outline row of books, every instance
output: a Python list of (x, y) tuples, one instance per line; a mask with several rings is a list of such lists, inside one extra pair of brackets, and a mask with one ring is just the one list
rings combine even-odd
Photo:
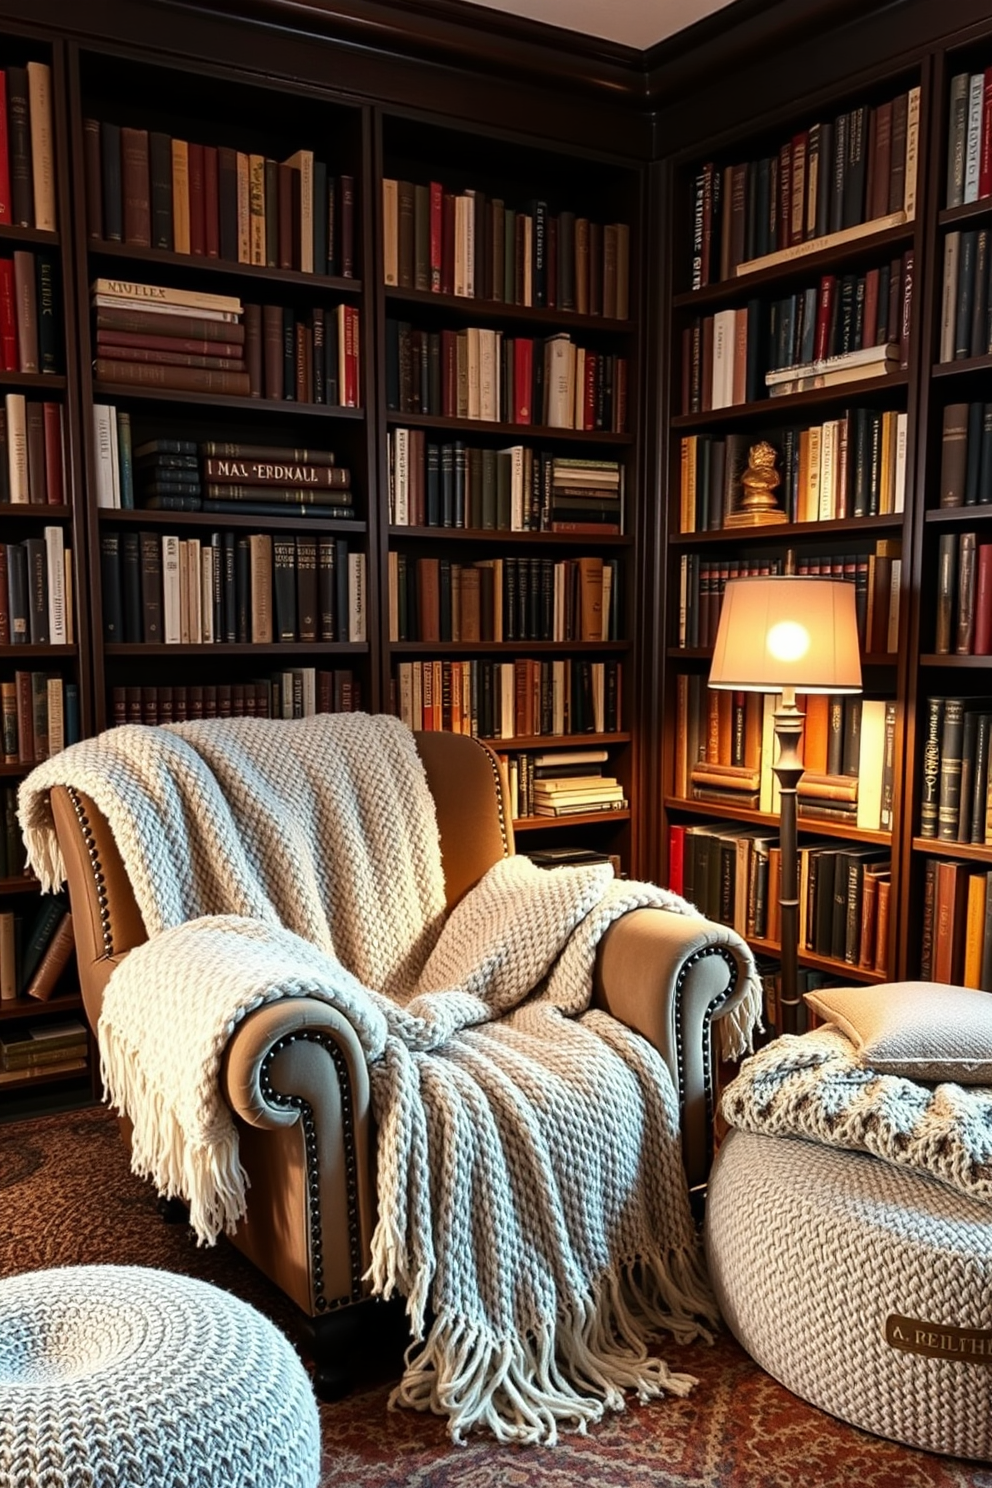
[(695, 318), (682, 332), (682, 414), (704, 412), (816, 387), (832, 386), (890, 374), (907, 368), (912, 307), (913, 253), (909, 250), (900, 257), (863, 275), (822, 276), (818, 285), (771, 302), (751, 297), (746, 305)]
[[(89, 1040), (85, 1026), (77, 1019), (30, 1026), (26, 1033), (0, 1040), (0, 1082), (10, 1084), (35, 1077), (83, 1073), (88, 1066)], [(2, 942), (0, 938), (0, 988), (3, 984)]]
[(59, 675), (40, 671), (17, 670), (11, 677), (0, 680), (0, 716), (4, 764), (33, 764), (43, 761), (79, 739), (80, 729), (78, 684)]
[(90, 289), (96, 324), (95, 376), (103, 382), (357, 408), (360, 397), (360, 312), (356, 306), (316, 307), (301, 313), (291, 306), (244, 304), (240, 298), (112, 279), (96, 279)]
[(619, 661), (557, 660), (458, 661), (437, 659), (397, 663), (392, 692), (394, 711), (413, 730), (446, 730), (491, 739), (511, 739), (593, 733), (615, 733), (620, 729), (622, 714), (622, 667)]
[(387, 434), (390, 524), (395, 526), (460, 528), (483, 530), (621, 533), (623, 525), (624, 471), (618, 462), (557, 455), (518, 444), (502, 450), (468, 445), (459, 440), (437, 443), (427, 439), (425, 430), (397, 427)]
[(360, 642), (366, 639), (366, 554), (349, 550), (347, 540), (325, 536), (215, 531), (198, 538), (129, 528), (122, 532), (107, 530), (101, 534), (101, 579), (104, 642), (184, 645), (346, 640)]
[(17, 814), (17, 786), (0, 786), (0, 879), (16, 879), (23, 875), (26, 868), (26, 852)]
[(0, 256), (0, 371), (40, 374), (60, 374), (64, 369), (63, 356), (59, 328), (62, 322), (56, 255), (44, 250), (15, 249), (10, 256)]
[(272, 672), (268, 677), (212, 683), (138, 684), (117, 684), (111, 688), (108, 700), (114, 726), (133, 723), (155, 726), (204, 719), (242, 717), (290, 719), (322, 713), (357, 711), (362, 708), (362, 680), (349, 668), (321, 669), (305, 666)]
[(933, 696), (924, 699), (922, 723), (923, 732), (919, 828), (921, 837), (992, 846), (992, 802), (990, 798), (989, 737), (992, 730), (992, 699), (987, 697)]
[[(838, 846), (836, 842), (814, 840), (801, 843), (798, 852), (798, 948), (803, 951), (867, 970), (885, 970), (891, 867), (887, 849), (875, 846)], [(672, 824), (669, 829), (669, 881), (706, 916), (732, 927), (745, 938), (775, 942), (780, 940), (781, 847), (777, 835), (728, 821), (699, 824)]]
[[(673, 795), (679, 799), (704, 801), (733, 809), (776, 812), (780, 805), (779, 785), (772, 767), (777, 752), (773, 715), (778, 702), (776, 695), (710, 690), (698, 674), (682, 674), (677, 677)], [(799, 750), (805, 766), (798, 788), (798, 812), (808, 820), (839, 820), (859, 829), (887, 830), (892, 828), (894, 804), (894, 747), (897, 713), (894, 701), (812, 694), (797, 700), (805, 716)]]
[(605, 774), (605, 767), (610, 757), (605, 749), (556, 750), (544, 753), (524, 752), (499, 752), (510, 795), (511, 814), (515, 820), (540, 815), (574, 815), (576, 811), (611, 811), (617, 801), (625, 805), (622, 788), (616, 778)]
[(950, 80), (948, 98), (947, 170), (945, 205), (949, 209), (976, 201), (992, 194), (992, 67), (972, 73), (964, 72), (956, 74)]
[[(848, 553), (842, 556), (804, 556), (794, 565), (797, 574), (842, 578), (854, 584), (859, 641), (863, 652), (876, 655), (897, 652), (898, 645), (902, 575), (901, 542), (897, 539), (878, 539), (873, 552)], [(680, 554), (678, 644), (681, 649), (710, 648), (715, 642), (724, 589), (731, 578), (760, 576), (784, 572), (783, 559), (765, 559), (755, 562), (726, 556), (709, 559), (698, 553)]]
[(762, 265), (773, 254), (779, 262), (801, 253), (804, 244), (863, 225), (889, 226), (915, 216), (919, 128), (920, 88), (916, 86), (876, 106), (861, 105), (796, 132), (766, 156), (721, 168), (710, 162), (703, 166), (693, 181), (691, 260), (693, 290)]
[(9, 64), (0, 71), (0, 224), (54, 232), (57, 228), (51, 71), (48, 63), (31, 60), (24, 66)]
[(941, 314), (938, 361), (944, 363), (992, 354), (992, 297), (990, 293), (990, 277), (992, 270), (989, 229), (981, 228), (947, 233), (944, 238), (943, 272), (941, 286)]
[(496, 641), (606, 641), (617, 638), (617, 561), (595, 556), (563, 559), (507, 555), (466, 564), (431, 556), (418, 558), (393, 550), (388, 555), (389, 640), (444, 641), (461, 642)]
[[(803, 428), (789, 427), (776, 432), (771, 441), (779, 479), (773, 491), (777, 510), (790, 522), (829, 521), (902, 512), (905, 502), (908, 415), (892, 410), (853, 408), (837, 418)], [(740, 480), (748, 466), (755, 435), (730, 432), (722, 436), (703, 434), (683, 436), (680, 447), (679, 531), (716, 531), (731, 526), (745, 494)]]
[(350, 175), (332, 176), (311, 149), (299, 149), (283, 161), (221, 145), (190, 141), (156, 131), (87, 118), (85, 122), (87, 233), (93, 239), (254, 265), (326, 275), (354, 276), (354, 178)]
[(74, 642), (72, 550), (65, 547), (63, 527), (51, 525), (44, 527), (42, 536), (28, 538), (18, 543), (0, 543), (0, 645), (68, 645)]
[(383, 179), (383, 259), (385, 285), (516, 305), (556, 308), (625, 321), (629, 313), (629, 226), (625, 223), (600, 224), (567, 209), (552, 214), (546, 201), (535, 198), (526, 210), (513, 208), (473, 187), (454, 193), (435, 180), (427, 185), (389, 177)]
[(68, 900), (63, 892), (40, 894), (29, 914), (22, 914), (16, 911), (4, 911), (0, 919), (0, 999), (8, 1004), (15, 999), (32, 997), (45, 1002), (50, 997), (73, 952), (71, 917)]
[(992, 991), (992, 896), (989, 892), (989, 872), (974, 865), (949, 859), (928, 857), (924, 862), (920, 944), (920, 978), (939, 983)]
[(5, 394), (0, 411), (0, 502), (24, 505), (64, 505), (66, 498), (64, 475), (64, 436), (62, 408), (58, 401), (29, 398), (24, 394), (12, 392)]
[(583, 430), (626, 431), (627, 358), (593, 351), (576, 345), (568, 333), (560, 332), (546, 338), (508, 337), (502, 331), (481, 327), (438, 331), (416, 328), (409, 321), (386, 319), (386, 404), (390, 412)]
[(939, 538), (934, 645), (935, 654), (976, 655), (992, 655), (992, 542), (980, 542), (975, 532), (941, 533)]
[(975, 402), (947, 404), (942, 413), (942, 428), (939, 507), (953, 508), (992, 503), (992, 403)]

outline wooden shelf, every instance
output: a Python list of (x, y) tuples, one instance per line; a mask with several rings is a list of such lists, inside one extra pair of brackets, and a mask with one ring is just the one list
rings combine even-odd
[(551, 829), (608, 824), (630, 820), (631, 814), (629, 809), (581, 813), (553, 817), (535, 816), (513, 819), (514, 832), (530, 832)]
[[(702, 412), (676, 415), (670, 419), (671, 428), (680, 432), (708, 429), (715, 424), (746, 423), (765, 425), (770, 423), (793, 421), (797, 411), (832, 405), (843, 406), (893, 390), (906, 389), (909, 379), (905, 370), (884, 376), (815, 389)], [(992, 357), (987, 364), (992, 365)]]
[(390, 651), (398, 655), (439, 655), (462, 656), (477, 654), (503, 655), (508, 660), (513, 659), (513, 653), (569, 655), (574, 654), (594, 655), (600, 653), (614, 654), (630, 651), (630, 641), (533, 641), (508, 639), (500, 641), (460, 642), (401, 641), (388, 642)]
[[(798, 961), (801, 966), (824, 971), (853, 981), (880, 984), (890, 980), (888, 973), (862, 967), (821, 955), (801, 948), (798, 952)], [(748, 936), (748, 944), (757, 952), (780, 958), (781, 950), (779, 943)]]
[(290, 400), (281, 400), (235, 396), (96, 381), (93, 386), (96, 399), (111, 399), (117, 402), (146, 404), (179, 405), (195, 411), (199, 408), (230, 411), (264, 417), (277, 416), (284, 419), (298, 418), (361, 422), (367, 417), (364, 408), (349, 408), (338, 405), (306, 403)]
[(140, 265), (151, 271), (157, 268), (166, 269), (169, 281), (187, 276), (198, 281), (205, 275), (241, 280), (246, 284), (282, 285), (294, 288), (312, 289), (316, 297), (323, 300), (332, 295), (359, 296), (363, 289), (362, 281), (354, 278), (335, 277), (236, 262), (230, 260), (177, 253), (102, 240), (87, 239), (87, 250), (92, 270), (98, 260), (121, 260)]
[(72, 511), (69, 506), (62, 504), (0, 502), (0, 520), (23, 519), (47, 522), (72, 519)]
[[(779, 815), (744, 808), (665, 795), (664, 804), (666, 809), (675, 812), (768, 827), (778, 830), (780, 823)], [(799, 812), (797, 826), (800, 833), (809, 836), (817, 835), (838, 838), (864, 844), (891, 845), (891, 832), (858, 828), (845, 822), (813, 819), (804, 816)]]
[(913, 836), (912, 847), (914, 851), (930, 856), (965, 860), (992, 866), (992, 846), (958, 842), (952, 842), (918, 836)]
[(573, 329), (577, 332), (601, 335), (634, 335), (637, 326), (629, 320), (622, 321), (556, 308), (517, 305), (501, 301), (385, 286), (384, 293), (388, 305), (401, 304), (458, 314), (473, 322), (512, 323)]
[(611, 733), (601, 733), (525, 736), (507, 739), (488, 738), (483, 741), (499, 753), (536, 750), (606, 748), (612, 745), (625, 744), (631, 741), (632, 735), (624, 730)]
[(519, 531), (507, 529), (475, 529), (452, 527), (416, 527), (401, 525), (389, 527), (390, 541), (394, 543), (405, 541), (438, 541), (443, 543), (490, 544), (508, 544), (513, 546), (600, 547), (627, 547), (633, 544), (632, 537), (622, 534), (559, 533), (542, 531)]
[(22, 1070), (5, 1071), (0, 1069), (0, 1089), (8, 1092), (32, 1088), (38, 1085), (90, 1077), (91, 1067), (89, 1059), (79, 1059), (54, 1068), (42, 1066), (37, 1067), (33, 1073)]
[(385, 416), (390, 426), (417, 427), (449, 432), (455, 435), (460, 433), (487, 434), (499, 440), (554, 442), (564, 441), (581, 444), (621, 446), (632, 444), (632, 435), (602, 430), (590, 431), (530, 424), (507, 423), (473, 419), (409, 413), (404, 414), (390, 409)]
[(96, 514), (100, 525), (138, 525), (156, 527), (222, 527), (281, 530), (289, 528), (300, 530), (343, 535), (366, 534), (368, 525), (364, 520), (330, 518), (311, 515), (281, 516), (232, 514), (197, 511), (169, 511), (115, 508), (100, 508)]
[(77, 645), (23, 644), (0, 646), (0, 659), (15, 661), (22, 658), (39, 658), (54, 661), (75, 657), (77, 653)]
[(765, 544), (809, 537), (833, 541), (836, 537), (855, 538), (861, 534), (900, 530), (903, 523), (903, 514), (886, 514), (815, 522), (789, 522), (751, 528), (722, 528), (698, 532), (674, 533), (669, 536), (669, 545), (674, 548), (719, 545), (740, 549), (742, 545)]
[(85, 1008), (81, 994), (77, 992), (72, 994), (60, 994), (46, 1001), (23, 997), (0, 1002), (0, 1021), (47, 1017), (53, 1014), (79, 1011)]
[(104, 646), (106, 656), (140, 658), (249, 656), (266, 658), (273, 661), (281, 657), (322, 656), (360, 656), (368, 653), (368, 642), (298, 642), (250, 643), (160, 644), (132, 643), (109, 643)]

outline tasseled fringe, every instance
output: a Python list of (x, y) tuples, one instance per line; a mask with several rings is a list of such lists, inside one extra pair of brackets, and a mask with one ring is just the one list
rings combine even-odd
[(198, 1244), (214, 1245), (223, 1229), (231, 1234), (246, 1211), (247, 1177), (239, 1161), (237, 1134), (232, 1122), (230, 1133), (211, 1133), (209, 1139), (194, 1145), (188, 1141), (178, 1118), (161, 1091), (149, 1085), (134, 1050), (115, 1041), (101, 1024), (101, 1073), (110, 1106), (132, 1122), (131, 1169), (137, 1176), (150, 1179), (164, 1198), (180, 1198), (189, 1205), (189, 1221), (198, 1238)]
[(753, 1051), (753, 1035), (756, 1030), (761, 1031), (762, 993), (760, 982), (753, 976), (749, 981), (745, 992), (738, 1004), (718, 1022), (721, 1056), (724, 1061), (734, 1061)]
[(53, 826), (49, 825), (26, 825), (21, 828), (28, 862), (39, 881), (43, 893), (55, 893), (65, 881), (67, 875), (64, 861)]
[(717, 1313), (698, 1255), (687, 1250), (675, 1252), (665, 1261), (659, 1256), (641, 1259), (608, 1274), (565, 1315), (510, 1338), (494, 1336), (488, 1329), (446, 1312), (437, 1317), (425, 1342), (410, 1345), (402, 1380), (390, 1396), (390, 1408), (402, 1406), (446, 1416), (452, 1442), (463, 1445), (472, 1429), (487, 1429), (499, 1442), (556, 1445), (560, 1429), (584, 1432), (606, 1412), (625, 1409), (624, 1393), (633, 1392), (642, 1403), (665, 1393), (686, 1396), (697, 1382), (694, 1376), (671, 1371), (665, 1362), (647, 1352), (646, 1335), (664, 1327), (681, 1343), (712, 1336), (699, 1317), (716, 1323)]

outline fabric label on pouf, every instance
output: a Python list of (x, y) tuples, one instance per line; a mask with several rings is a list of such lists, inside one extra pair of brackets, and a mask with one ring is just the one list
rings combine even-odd
[(971, 1363), (990, 1365), (992, 1361), (992, 1330), (960, 1328), (939, 1323), (892, 1314), (886, 1320), (885, 1337), (888, 1344), (895, 1348), (933, 1358), (957, 1359)]

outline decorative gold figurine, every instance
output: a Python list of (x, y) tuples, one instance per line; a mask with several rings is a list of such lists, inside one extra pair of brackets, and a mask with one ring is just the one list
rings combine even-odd
[(748, 458), (748, 465), (741, 477), (743, 496), (738, 510), (731, 513), (727, 524), (732, 527), (775, 524), (787, 521), (787, 515), (777, 504), (774, 492), (780, 483), (781, 478), (775, 467), (776, 451), (767, 441), (761, 441), (750, 448)]

